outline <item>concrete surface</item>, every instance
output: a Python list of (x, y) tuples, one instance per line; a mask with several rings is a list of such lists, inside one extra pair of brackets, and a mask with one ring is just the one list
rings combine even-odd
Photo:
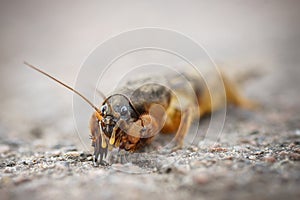
[[(0, 41), (1, 45), (0, 58), (0, 199), (84, 199), (89, 198), (114, 199), (299, 199), (300, 169), (300, 131), (299, 80), (300, 47), (299, 10), (300, 6), (298, 1), (222, 1), (206, 2), (154, 1), (150, 2), (142, 1), (128, 3), (95, 1), (82, 2), (66, 1), (49, 2), (28, 0), (30, 1), (0, 1)], [(221, 66), (239, 66), (243, 68), (264, 69), (265, 73), (261, 77), (248, 81), (243, 90), (246, 95), (260, 102), (263, 106), (259, 111), (251, 112), (229, 107), (223, 132), (218, 142), (210, 141), (194, 146), (187, 144), (185, 149), (166, 155), (156, 153), (124, 155), (125, 160), (130, 162), (123, 164), (115, 162), (111, 165), (93, 168), (90, 153), (81, 143), (76, 133), (72, 109), (72, 94), (25, 67), (22, 63), (25, 60), (40, 66), (47, 71), (72, 85), (76, 84), (76, 75), (81, 64), (92, 49), (105, 40), (118, 33), (135, 28), (152, 26), (173, 29), (188, 35), (198, 42), (204, 45), (217, 64)], [(88, 137), (88, 118), (80, 124)], [(205, 118), (201, 123), (203, 127), (208, 126), (209, 120)], [(111, 161), (115, 160), (113, 155)]]

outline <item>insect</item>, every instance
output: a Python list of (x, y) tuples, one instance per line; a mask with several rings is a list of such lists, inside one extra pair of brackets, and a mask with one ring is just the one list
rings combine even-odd
[[(222, 107), (228, 103), (244, 108), (251, 109), (255, 107), (255, 103), (242, 96), (239, 92), (235, 84), (228, 79), (222, 72), (220, 76), (224, 85), (224, 90), (223, 94), (219, 89), (213, 89), (210, 91), (204, 84), (211, 84), (190, 75), (184, 75), (184, 79), (173, 76), (168, 77), (169, 87), (164, 85), (151, 82), (143, 84), (136, 88), (132, 89), (126, 87), (107, 97), (100, 92), (104, 100), (99, 108), (95, 105), (79, 92), (45, 72), (34, 66), (25, 62), (27, 66), (41, 73), (62, 85), (78, 95), (85, 101), (95, 110), (90, 120), (90, 128), (92, 144), (94, 148), (93, 161), (95, 166), (102, 163), (107, 154), (108, 149), (115, 148), (123, 149), (130, 152), (134, 152), (151, 143), (156, 134), (161, 133), (176, 133), (170, 145), (171, 149), (177, 149), (183, 147), (183, 141), (193, 121), (198, 118)], [(194, 92), (194, 100), (187, 93), (188, 89), (184, 86), (187, 81), (189, 86)], [(179, 101), (178, 96), (184, 98), (183, 103)], [(212, 100), (210, 96), (215, 96), (216, 100)]]

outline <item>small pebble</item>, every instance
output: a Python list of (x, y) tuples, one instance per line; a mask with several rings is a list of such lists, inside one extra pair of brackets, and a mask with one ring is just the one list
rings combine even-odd
[(16, 165), (15, 161), (8, 161), (10, 162), (6, 163), (7, 168), (8, 167), (12, 167)]
[(50, 155), (54, 157), (56, 157), (60, 156), (61, 152), (60, 150), (54, 150), (50, 152)]
[(289, 157), (291, 160), (295, 160), (296, 161), (300, 160), (300, 154), (298, 153), (289, 153)]
[(188, 149), (193, 152), (196, 152), (200, 149), (198, 147), (194, 146), (190, 146)]
[(264, 160), (269, 163), (273, 163), (276, 162), (276, 158), (273, 156), (268, 156), (264, 157)]
[(264, 154), (264, 151), (257, 151), (253, 154), (257, 155), (261, 155)]
[(92, 161), (93, 160), (93, 156), (89, 156), (85, 159), (88, 161)]
[(279, 156), (287, 156), (289, 153), (286, 151), (281, 151), (279, 154)]
[(209, 156), (210, 158), (214, 158), (216, 156), (212, 153), (210, 153)]
[(176, 156), (178, 154), (175, 152), (173, 152), (169, 155), (172, 156)]
[(73, 157), (73, 158), (81, 156), (79, 155), (81, 154), (77, 151), (68, 151), (70, 152), (66, 152), (64, 155), (64, 156), (69, 157)]
[(295, 148), (294, 151), (296, 153), (300, 153), (300, 148)]
[(233, 156), (229, 155), (227, 156), (226, 156), (222, 159), (227, 160), (233, 160), (235, 158)]
[(250, 157), (249, 155), (249, 160), (256, 160), (256, 157), (252, 155)]
[(290, 143), (288, 147), (288, 148), (292, 148), (296, 146), (295, 143)]
[(14, 167), (7, 167), (4, 169), (4, 173), (12, 173), (16, 171), (16, 168)]
[(251, 143), (249, 139), (243, 138), (242, 138), (238, 141), (241, 143), (247, 144)]
[(195, 174), (192, 178), (193, 182), (197, 184), (202, 185), (207, 184), (210, 180), (209, 176), (207, 174), (203, 173), (198, 173), (200, 174)]
[(218, 147), (213, 147), (215, 148), (211, 148), (210, 151), (213, 152), (227, 152), (227, 149), (226, 148)]

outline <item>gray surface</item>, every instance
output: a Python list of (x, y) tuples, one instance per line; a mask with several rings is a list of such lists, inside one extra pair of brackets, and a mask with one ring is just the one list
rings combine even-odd
[[(0, 62), (0, 111), (0, 191), (1, 199), (18, 199), (29, 198), (33, 199), (72, 198), (79, 199), (95, 197), (105, 199), (181, 199), (185, 198), (204, 199), (210, 197), (214, 199), (257, 199), (295, 199), (299, 198), (300, 169), (299, 158), (300, 154), (299, 79), (299, 16), (299, 1), (255, 1), (240, 3), (236, 1), (201, 3), (194, 1), (188, 4), (171, 2), (164, 4), (157, 2), (149, 3), (121, 4), (117, 2), (106, 4), (102, 2), (76, 3), (69, 1), (54, 4), (37, 1), (0, 1), (0, 41), (1, 45)], [(88, 154), (78, 139), (72, 117), (72, 95), (41, 76), (29, 70), (22, 65), (23, 59), (38, 65), (44, 69), (71, 84), (75, 82), (75, 77), (80, 65), (92, 49), (108, 38), (123, 31), (142, 26), (153, 26), (173, 29), (188, 35), (198, 42), (204, 45), (219, 66), (238, 66), (242, 68), (265, 69), (264, 75), (244, 85), (244, 93), (265, 105), (262, 109), (253, 113), (232, 108), (228, 111), (224, 129), (219, 145), (213, 146), (208, 142), (197, 148), (191, 148), (169, 155), (145, 154), (132, 164), (123, 165), (117, 164), (102, 168), (93, 168)], [(88, 132), (88, 120), (81, 122)], [(173, 160), (177, 162), (166, 167), (166, 163)], [(132, 174), (127, 171), (144, 172), (140, 174)], [(206, 126), (208, 121), (203, 119), (202, 126)]]

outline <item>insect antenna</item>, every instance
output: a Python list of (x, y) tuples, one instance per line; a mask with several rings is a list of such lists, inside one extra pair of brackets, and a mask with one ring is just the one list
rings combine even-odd
[(102, 115), (101, 111), (89, 100), (83, 95), (79, 92), (66, 84), (60, 81), (49, 74), (34, 66), (26, 62), (24, 62), (24, 64), (33, 69), (39, 72), (53, 80), (58, 83), (62, 85), (70, 90), (79, 96), (85, 101), (101, 115)]

